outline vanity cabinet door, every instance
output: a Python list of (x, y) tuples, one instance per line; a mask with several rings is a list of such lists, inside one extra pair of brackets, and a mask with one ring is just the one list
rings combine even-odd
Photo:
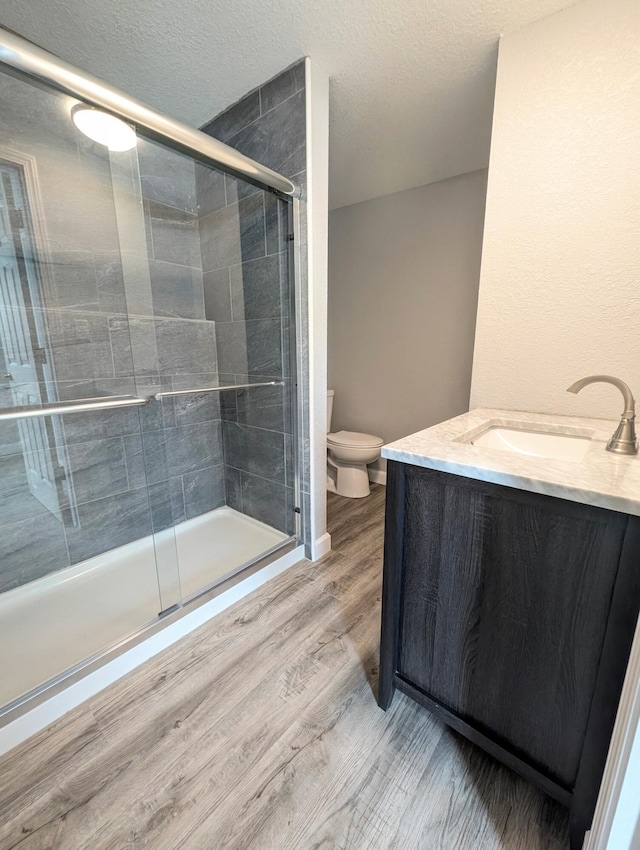
[(572, 788), (576, 779), (628, 517), (618, 513), (416, 467), (406, 468), (398, 674), (567, 788)]

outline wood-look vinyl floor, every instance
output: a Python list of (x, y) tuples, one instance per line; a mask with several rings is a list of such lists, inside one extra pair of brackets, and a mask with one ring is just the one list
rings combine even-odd
[(381, 712), (375, 701), (380, 607), (384, 488), (375, 485), (368, 500), (352, 500), (329, 496), (329, 524), (335, 550), (316, 565), (300, 563), (104, 691), (0, 760), (0, 850), (85, 850), (144, 848), (199, 850), (414, 850), (566, 850), (566, 815), (560, 807), (450, 731), (403, 695), (397, 694), (389, 712)]

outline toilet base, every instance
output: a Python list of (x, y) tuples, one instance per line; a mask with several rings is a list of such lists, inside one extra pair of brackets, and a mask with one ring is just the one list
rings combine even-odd
[(370, 491), (367, 464), (349, 464), (336, 461), (332, 458), (328, 458), (328, 464), (331, 469), (327, 474), (327, 490), (348, 498), (363, 498), (370, 495)]

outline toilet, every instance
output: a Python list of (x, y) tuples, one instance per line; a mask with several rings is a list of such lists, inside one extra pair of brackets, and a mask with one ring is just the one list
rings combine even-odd
[(353, 498), (363, 498), (370, 494), (367, 465), (378, 460), (384, 440), (374, 435), (342, 430), (334, 433), (331, 432), (331, 424), (334, 395), (334, 390), (328, 390), (327, 407), (327, 447), (328, 453), (327, 490), (342, 496)]

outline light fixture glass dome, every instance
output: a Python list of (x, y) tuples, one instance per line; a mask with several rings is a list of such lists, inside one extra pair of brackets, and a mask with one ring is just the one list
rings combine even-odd
[(126, 151), (135, 147), (137, 140), (135, 130), (122, 120), (106, 112), (84, 105), (77, 105), (72, 111), (72, 119), (77, 128), (85, 135), (94, 141), (104, 145), (111, 151), (118, 152)]

